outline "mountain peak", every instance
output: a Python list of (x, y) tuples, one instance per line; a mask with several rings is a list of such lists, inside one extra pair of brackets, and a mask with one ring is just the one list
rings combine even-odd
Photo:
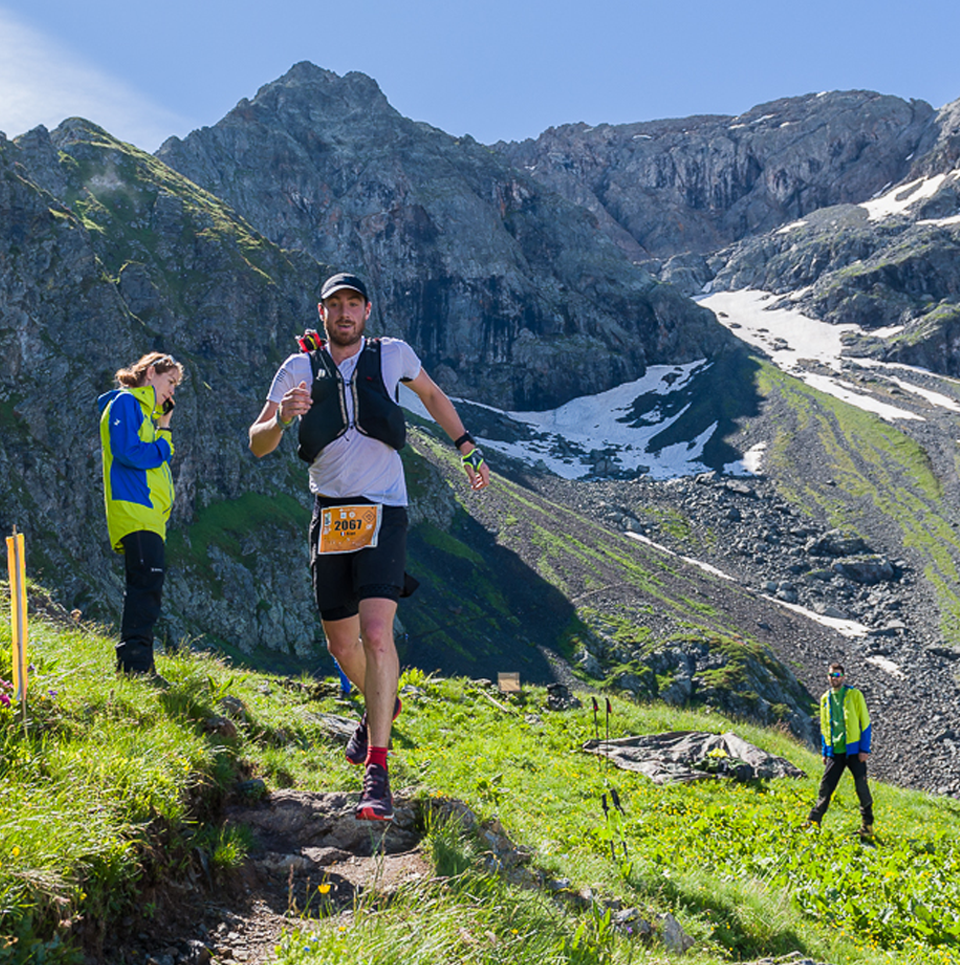
[(352, 71), (342, 76), (307, 61), (301, 61), (276, 80), (261, 87), (252, 102), (243, 99), (224, 121), (237, 111), (243, 111), (251, 105), (281, 114), (288, 113), (292, 104), (296, 110), (309, 106), (311, 120), (317, 121), (318, 117), (337, 117), (357, 111), (396, 114), (375, 80), (362, 72)]

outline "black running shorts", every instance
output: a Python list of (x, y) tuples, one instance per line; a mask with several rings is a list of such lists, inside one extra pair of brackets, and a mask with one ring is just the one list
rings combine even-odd
[(362, 498), (332, 498), (316, 496), (310, 530), (310, 546), (312, 579), (315, 597), (322, 619), (331, 621), (348, 618), (359, 613), (359, 600), (370, 598), (398, 599), (404, 586), (404, 573), (406, 553), (407, 513), (403, 506), (384, 506), (378, 545), (351, 553), (319, 555), (317, 551), (323, 509), (331, 506), (362, 503), (371, 504), (370, 500)]

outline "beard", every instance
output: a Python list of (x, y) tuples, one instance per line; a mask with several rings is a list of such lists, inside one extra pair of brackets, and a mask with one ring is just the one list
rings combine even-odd
[(338, 330), (336, 325), (329, 327), (325, 326), (326, 334), (329, 342), (340, 347), (346, 348), (355, 345), (362, 339), (365, 329), (365, 323), (362, 319), (349, 331), (342, 332)]

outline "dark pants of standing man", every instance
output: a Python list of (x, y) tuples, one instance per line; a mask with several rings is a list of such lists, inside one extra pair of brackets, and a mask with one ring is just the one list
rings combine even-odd
[(165, 571), (165, 543), (159, 534), (148, 531), (136, 531), (121, 539), (124, 550), (126, 581), (119, 643), (116, 649), (118, 670), (132, 674), (149, 673), (154, 670), (153, 645), (153, 629), (160, 615)]
[(866, 762), (860, 761), (858, 755), (835, 754), (827, 760), (819, 790), (818, 799), (809, 816), (810, 821), (819, 824), (828, 809), (831, 798), (839, 782), (845, 768), (849, 769), (855, 783), (855, 788), (860, 804), (862, 822), (864, 826), (873, 825), (873, 800), (868, 786)]

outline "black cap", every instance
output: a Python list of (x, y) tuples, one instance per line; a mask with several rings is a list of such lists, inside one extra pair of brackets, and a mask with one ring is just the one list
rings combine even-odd
[(351, 289), (360, 293), (366, 302), (370, 301), (365, 285), (359, 277), (350, 273), (338, 273), (327, 279), (324, 283), (321, 291), (320, 300), (324, 301), (334, 293), (343, 289)]

